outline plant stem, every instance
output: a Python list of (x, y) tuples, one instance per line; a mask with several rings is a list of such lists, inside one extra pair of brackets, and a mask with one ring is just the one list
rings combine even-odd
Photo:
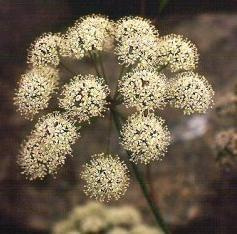
[(126, 67), (123, 65), (122, 66), (120, 72), (120, 74), (118, 78), (115, 90), (114, 98), (115, 100), (118, 94), (118, 89), (119, 81), (123, 75)]
[(165, 65), (164, 65), (160, 67), (158, 68), (160, 69), (157, 69), (158, 74), (160, 72), (168, 66), (168, 64), (167, 64)]
[[(148, 189), (142, 174), (140, 172), (136, 164), (131, 161), (130, 162), (130, 163), (132, 167), (136, 178), (139, 184), (145, 198), (147, 202), (150, 207), (151, 211), (152, 211), (157, 223), (163, 231), (166, 234), (170, 234), (170, 232), (168, 227), (162, 217), (158, 207), (157, 206), (151, 197)], [(111, 109), (112, 116), (115, 123), (115, 125), (119, 135), (122, 127), (120, 118), (115, 110)], [(130, 159), (131, 155), (127, 150), (126, 152)]]
[(97, 66), (96, 59), (90, 51), (89, 54), (93, 63), (95, 70), (97, 74), (97, 76), (101, 77), (99, 70)]
[(61, 61), (59, 65), (68, 72), (74, 76), (76, 75), (76, 73), (70, 69), (64, 64), (63, 64)]
[[(106, 76), (105, 70), (104, 67), (101, 53), (99, 51), (98, 56), (98, 58), (99, 64), (101, 68), (102, 74), (104, 78), (107, 82), (108, 83), (109, 82)], [(96, 58), (96, 53), (95, 56)]]

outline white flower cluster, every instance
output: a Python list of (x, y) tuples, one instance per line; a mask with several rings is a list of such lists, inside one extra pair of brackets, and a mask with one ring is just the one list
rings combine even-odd
[(108, 86), (104, 84), (104, 81), (98, 77), (91, 75), (81, 76), (83, 75), (78, 75), (72, 78), (70, 83), (65, 85), (62, 94), (63, 97), (59, 99), (59, 106), (67, 111), (69, 115), (78, 119), (81, 121), (86, 121), (93, 117), (97, 116), (101, 116), (106, 109), (107, 102), (106, 97), (108, 96), (109, 92)]
[[(79, 19), (63, 33), (47, 33), (38, 38), (31, 46), (28, 55), (28, 62), (31, 66), (30, 70), (22, 75), (14, 100), (19, 111), (24, 117), (32, 120), (39, 112), (48, 108), (54, 112), (43, 117), (39, 121), (23, 146), (18, 160), (24, 174), (30, 179), (44, 178), (48, 174), (56, 174), (59, 167), (63, 165), (67, 154), (71, 154), (71, 146), (79, 136), (77, 131), (80, 127), (75, 127), (85, 121), (89, 123), (91, 118), (101, 116), (109, 109), (117, 115), (116, 105), (124, 104), (128, 108), (134, 108), (137, 112), (129, 117), (121, 129), (121, 143), (131, 156), (130, 160), (136, 163), (148, 164), (153, 161), (162, 159), (171, 140), (170, 135), (164, 120), (154, 114), (157, 109), (161, 110), (167, 105), (181, 109), (185, 114), (204, 113), (213, 103), (214, 91), (206, 79), (193, 71), (197, 67), (198, 59), (197, 48), (193, 43), (179, 35), (172, 34), (160, 37), (158, 31), (151, 21), (138, 17), (125, 17), (115, 22), (102, 15), (91, 15)], [(96, 154), (86, 166), (81, 174), (85, 184), (85, 191), (88, 195), (101, 201), (120, 198), (127, 189), (129, 181), (126, 165), (116, 156), (112, 156), (108, 153)], [(71, 79), (60, 88), (59, 85), (66, 81), (60, 79), (63, 74), (59, 72), (59, 68), (70, 70), (64, 63), (68, 56), (71, 60), (89, 58), (95, 67), (97, 76), (90, 74), (84, 75), (72, 73)], [(104, 70), (102, 58), (102, 53), (112, 52), (115, 54), (121, 69), (118, 86), (114, 96), (111, 95)], [(83, 224), (84, 230), (91, 226), (91, 221), (87, 220)], [(96, 220), (95, 228), (100, 226), (100, 221)], [(140, 233), (149, 233), (144, 230)]]
[(66, 155), (70, 155), (72, 151), (71, 145), (74, 144), (79, 135), (76, 128), (66, 117), (62, 115), (57, 112), (46, 115), (40, 119), (31, 133), (27, 141), (23, 143), (18, 162), (23, 171), (22, 173), (26, 175), (30, 180), (38, 179), (42, 179), (48, 174), (57, 174), (57, 169), (63, 165), (66, 159)]
[(211, 86), (205, 78), (205, 77), (201, 76), (196, 73), (190, 71), (188, 72), (183, 72), (178, 74), (175, 78), (170, 81), (169, 96), (171, 105), (175, 107), (183, 110), (185, 114), (201, 113), (205, 113), (213, 104), (213, 100), (214, 92)]
[(124, 100), (124, 104), (128, 107), (135, 107), (139, 110), (149, 109), (151, 110), (159, 108), (163, 108), (166, 104), (166, 94), (167, 84), (165, 75), (161, 73), (157, 73), (155, 69), (137, 69), (136, 70), (126, 74), (119, 82), (119, 91), (122, 95)]
[(22, 75), (21, 79), (19, 82), (19, 87), (16, 91), (16, 94), (14, 98), (14, 103), (17, 107), (20, 113), (26, 118), (31, 119), (40, 111), (48, 107), (49, 101), (58, 86), (58, 71), (53, 68), (47, 67), (41, 67), (39, 68), (34, 68)]
[(87, 16), (82, 18), (75, 22), (75, 24), (71, 27), (68, 30), (62, 38), (62, 42), (60, 47), (61, 53), (62, 51), (62, 56), (69, 56), (74, 57), (78, 59), (82, 58), (89, 53), (106, 50), (112, 47), (113, 42), (114, 26), (113, 22), (106, 17), (97, 15)]
[(43, 35), (36, 39), (34, 43), (31, 46), (28, 56), (28, 63), (33, 65), (34, 66), (40, 66), (51, 65), (55, 66), (59, 65), (60, 60), (59, 56), (58, 47), (60, 40), (60, 39), (59, 35), (50, 33), (44, 33)]
[(117, 25), (117, 29), (115, 35), (115, 41), (116, 43), (115, 52), (118, 56), (119, 62), (125, 66), (134, 65), (137, 63), (146, 64), (146, 65), (156, 57), (156, 51), (153, 49), (157, 47), (157, 42), (158, 32), (149, 20), (144, 19), (139, 17), (125, 17), (118, 21)]
[(125, 125), (123, 126), (121, 134), (122, 136), (122, 144), (125, 149), (132, 152), (131, 159), (132, 161), (147, 164), (154, 160), (160, 160), (164, 155), (170, 142), (170, 134), (167, 128), (164, 124), (164, 120), (156, 116), (152, 113), (148, 113), (146, 116), (144, 113), (137, 113), (129, 117)]
[(138, 210), (131, 206), (125, 205), (117, 207), (110, 206), (108, 207), (96, 202), (90, 202), (85, 205), (78, 206), (72, 211), (66, 219), (60, 221), (54, 225), (53, 230), (53, 234), (69, 234), (90, 233), (99, 234), (97, 233), (112, 234), (162, 234), (162, 231), (160, 229), (150, 226), (146, 225), (143, 223), (141, 215)]
[(198, 62), (199, 55), (198, 57), (198, 55), (196, 46), (188, 40), (182, 36), (180, 35), (171, 34), (160, 38), (159, 41), (157, 49), (157, 57), (158, 55), (157, 64), (160, 66), (166, 66), (168, 65), (170, 67), (171, 71), (175, 72), (181, 70), (191, 70), (195, 69)]
[(129, 178), (127, 174), (127, 168), (125, 164), (116, 156), (106, 155), (102, 152), (101, 154), (93, 155), (91, 161), (85, 165), (85, 169), (82, 173), (82, 179), (85, 180), (85, 193), (92, 197), (93, 197), (101, 201), (107, 200), (108, 201), (112, 199), (119, 199), (126, 191), (129, 184)]

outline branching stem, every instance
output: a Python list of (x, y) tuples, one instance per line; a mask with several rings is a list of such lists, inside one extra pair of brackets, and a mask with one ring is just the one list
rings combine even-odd
[(102, 77), (101, 76), (100, 72), (97, 66), (96, 56), (95, 58), (91, 52), (89, 52), (89, 54), (93, 63), (96, 73), (98, 77)]
[[(134, 174), (139, 184), (145, 198), (152, 211), (157, 223), (163, 231), (166, 234), (170, 234), (170, 231), (168, 227), (162, 217), (160, 211), (158, 207), (155, 203), (153, 199), (151, 197), (145, 181), (143, 177), (136, 164), (131, 161), (130, 162), (131, 166), (134, 172)], [(111, 109), (112, 116), (117, 130), (119, 135), (122, 127), (121, 121), (121, 117), (119, 116), (117, 111), (113, 109)], [(131, 154), (127, 151), (126, 152), (130, 159), (131, 158)]]
[(73, 71), (64, 64), (65, 63), (60, 62), (60, 64), (59, 64), (61, 67), (72, 75), (75, 76), (76, 74), (77, 73)]

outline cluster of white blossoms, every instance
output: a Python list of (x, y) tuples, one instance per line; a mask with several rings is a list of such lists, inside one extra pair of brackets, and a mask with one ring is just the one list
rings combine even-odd
[(69, 116), (72, 116), (79, 119), (81, 121), (88, 121), (91, 117), (100, 116), (105, 112), (107, 103), (106, 98), (109, 94), (109, 90), (108, 86), (104, 84), (104, 80), (100, 78), (93, 75), (88, 75), (84, 76), (78, 75), (72, 78), (70, 83), (65, 85), (62, 92), (63, 97), (59, 99), (59, 106), (67, 111)]
[(100, 153), (102, 154), (93, 155), (91, 161), (85, 165), (85, 167), (82, 173), (82, 179), (85, 180), (85, 193), (92, 197), (96, 198), (100, 201), (115, 199), (119, 199), (125, 192), (129, 184), (129, 179), (127, 171), (128, 171), (127, 166), (120, 160), (118, 156), (105, 155), (104, 153)]
[(199, 57), (198, 55), (196, 46), (191, 42), (187, 39), (180, 35), (171, 34), (160, 38), (158, 43), (157, 52), (157, 61), (156, 61), (159, 66), (169, 66), (172, 72), (181, 71), (179, 70), (184, 70), (186, 71), (195, 69), (197, 65)]
[(133, 153), (131, 155), (131, 160), (135, 162), (140, 162), (146, 164), (150, 163), (153, 160), (161, 159), (164, 155), (170, 142), (170, 134), (167, 127), (164, 123), (164, 120), (156, 116), (152, 113), (148, 113), (146, 116), (144, 113), (136, 113), (129, 117), (125, 125), (123, 126), (121, 136), (122, 134), (122, 144), (125, 149)]
[(176, 108), (183, 110), (185, 114), (201, 113), (205, 113), (209, 107), (211, 107), (213, 103), (214, 92), (211, 86), (205, 78), (205, 77), (191, 71), (187, 71), (189, 72), (184, 72), (177, 74), (175, 78), (170, 81), (169, 96), (170, 100), (170, 104)]
[(34, 66), (42, 66), (51, 65), (55, 66), (59, 65), (60, 60), (58, 48), (58, 44), (60, 43), (60, 38), (58, 34), (46, 33), (43, 34), (43, 35), (36, 39), (34, 43), (31, 46), (29, 50), (28, 57), (28, 63), (33, 65)]
[(22, 173), (26, 175), (30, 180), (38, 179), (42, 179), (48, 174), (57, 174), (57, 169), (63, 165), (65, 161), (67, 155), (70, 155), (72, 151), (71, 145), (74, 144), (79, 135), (76, 128), (73, 123), (68, 120), (68, 118), (57, 112), (53, 112), (43, 117), (38, 121), (30, 135), (26, 141), (22, 145), (18, 162), (22, 169)]
[(21, 80), (19, 82), (19, 87), (16, 91), (16, 94), (14, 98), (14, 102), (17, 107), (19, 111), (24, 117), (28, 119), (32, 119), (38, 112), (48, 107), (48, 103), (53, 94), (56, 90), (58, 86), (58, 71), (50, 67), (41, 67), (30, 70), (21, 76)]
[[(63, 165), (67, 155), (72, 153), (71, 147), (79, 136), (78, 130), (83, 122), (90, 123), (90, 119), (96, 117), (102, 117), (106, 111), (111, 111), (115, 122), (123, 119), (117, 106), (122, 104), (136, 112), (129, 116), (120, 130), (120, 136), (121, 144), (128, 153), (130, 163), (143, 164), (148, 164), (155, 160), (162, 159), (171, 141), (170, 133), (163, 119), (155, 115), (167, 105), (183, 110), (184, 114), (203, 113), (212, 106), (214, 93), (212, 87), (205, 78), (193, 71), (197, 67), (198, 59), (197, 48), (193, 43), (179, 35), (172, 34), (161, 37), (155, 26), (148, 20), (138, 17), (125, 17), (115, 22), (102, 15), (91, 15), (79, 19), (63, 33), (46, 33), (39, 37), (30, 47), (28, 57), (30, 68), (28, 72), (22, 75), (13, 101), (22, 115), (31, 120), (36, 120), (40, 115), (40, 111), (53, 111), (40, 119), (31, 134), (23, 144), (18, 161), (24, 174), (30, 179), (41, 179), (50, 174), (56, 174), (59, 167)], [(86, 164), (81, 174), (85, 187), (86, 194), (101, 201), (120, 198), (126, 191), (129, 183), (128, 171), (126, 165), (117, 157), (107, 152), (93, 155), (91, 161)], [(102, 59), (105, 53), (114, 53), (121, 69), (117, 88), (114, 95), (110, 92), (109, 84), (117, 79), (106, 80)], [(65, 84), (65, 79), (59, 80), (64, 73), (58, 72), (62, 69), (71, 70), (64, 63), (69, 57), (71, 62), (75, 60), (90, 59), (96, 70), (96, 76), (92, 74), (83, 75), (73, 72)], [(116, 120), (114, 114), (118, 116)], [(88, 222), (84, 226), (88, 226)]]
[(96, 202), (89, 202), (87, 204), (75, 207), (71, 212), (66, 219), (61, 220), (54, 225), (52, 232), (54, 234), (67, 234), (92, 233), (96, 234), (100, 233), (109, 234), (161, 234), (163, 233), (159, 228), (147, 225), (143, 223), (142, 217), (138, 210), (133, 207), (129, 205), (111, 206), (106, 206), (100, 203)]
[(112, 47), (113, 42), (114, 26), (113, 22), (108, 19), (107, 17), (95, 15), (83, 17), (81, 19), (77, 20), (73, 26), (69, 28), (67, 32), (63, 35), (61, 44), (60, 49), (62, 52), (62, 56), (73, 56), (78, 59), (82, 58), (90, 53), (106, 50)]
[(116, 43), (115, 52), (117, 55), (120, 63), (126, 66), (134, 65), (138, 63), (141, 65), (146, 65), (153, 60), (156, 56), (156, 51), (153, 49), (157, 47), (158, 32), (148, 19), (146, 20), (140, 17), (125, 17), (118, 21), (117, 25), (117, 29), (115, 33), (115, 41)]
[(124, 75), (122, 79), (119, 82), (119, 91), (123, 97), (124, 103), (127, 107), (135, 107), (139, 110), (149, 109), (151, 110), (159, 108), (163, 108), (166, 104), (166, 97), (167, 83), (165, 75), (161, 73), (159, 75), (154, 69), (150, 68), (151, 69), (137, 69)]

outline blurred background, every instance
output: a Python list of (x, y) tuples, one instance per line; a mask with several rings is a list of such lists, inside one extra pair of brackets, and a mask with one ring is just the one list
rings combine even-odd
[[(165, 218), (172, 228), (172, 233), (222, 234), (237, 233), (237, 132), (237, 61), (237, 0), (181, 0), (177, 1), (155, 0), (39, 0), (0, 0), (0, 11), (0, 119), (0, 233), (49, 233), (55, 222), (66, 217), (75, 206), (86, 204), (89, 199), (83, 194), (79, 176), (82, 163), (88, 160), (88, 155), (99, 152), (104, 149), (106, 141), (103, 137), (106, 133), (108, 123), (107, 117), (103, 120), (98, 120), (81, 132), (82, 136), (81, 140), (74, 149), (74, 158), (70, 158), (60, 171), (56, 179), (49, 178), (41, 182), (30, 182), (20, 175), (20, 171), (16, 163), (17, 154), (23, 138), (30, 132), (31, 124), (16, 113), (12, 100), (17, 81), (26, 68), (27, 49), (32, 41), (44, 32), (57, 32), (70, 25), (81, 16), (91, 13), (102, 13), (113, 19), (128, 15), (138, 15), (150, 18), (159, 29), (161, 34), (178, 33), (190, 38), (199, 48), (200, 56), (199, 72), (207, 77), (216, 92), (215, 100), (216, 106), (205, 115), (194, 115), (190, 117), (183, 116), (181, 112), (169, 109), (160, 113), (166, 120), (172, 134), (173, 141), (166, 156), (162, 162), (153, 164), (146, 174), (147, 168), (142, 168), (152, 184), (155, 198), (160, 207)], [(117, 202), (112, 202), (113, 207), (129, 204), (137, 208), (142, 215), (145, 223), (154, 224), (153, 217), (140, 191), (136, 181), (132, 179), (131, 184), (125, 196)], [(117, 136), (114, 130), (111, 139), (111, 152), (123, 154), (117, 140)], [(107, 71), (113, 73), (113, 63), (107, 60)]]

